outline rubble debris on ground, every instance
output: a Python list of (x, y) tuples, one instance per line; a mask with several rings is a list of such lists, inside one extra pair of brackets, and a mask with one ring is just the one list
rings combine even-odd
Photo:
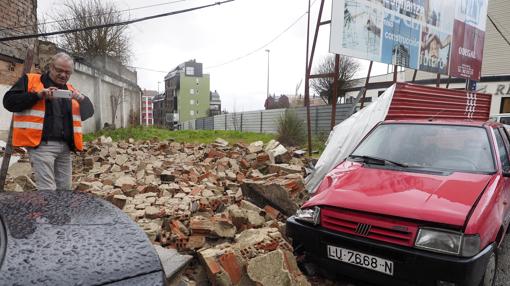
[[(86, 152), (75, 156), (73, 182), (75, 190), (94, 194), (107, 200), (124, 211), (144, 230), (152, 242), (164, 248), (174, 249), (182, 253), (195, 257), (180, 279), (180, 285), (198, 285), (203, 278), (215, 285), (310, 285), (297, 267), (291, 246), (284, 237), (284, 222), (287, 216), (293, 213), (306, 198), (303, 180), (304, 167), (307, 163), (301, 152), (287, 148), (273, 140), (266, 144), (260, 141), (249, 144), (232, 144), (219, 138), (212, 144), (192, 144), (153, 140), (136, 142), (131, 140), (116, 142), (107, 137), (101, 137), (86, 145)], [(20, 185), (31, 184), (28, 178), (16, 178)], [(265, 275), (260, 271), (269, 271), (275, 275)]]
[[(35, 191), (36, 189), (35, 183), (33, 177), (31, 175), (31, 168), (29, 164), (28, 153), (26, 149), (21, 147), (14, 147), (9, 162), (8, 176), (7, 176), (5, 184), (5, 190), (16, 191), (14, 192)], [(5, 152), (6, 144), (4, 141), (0, 140), (0, 164), (2, 163)]]

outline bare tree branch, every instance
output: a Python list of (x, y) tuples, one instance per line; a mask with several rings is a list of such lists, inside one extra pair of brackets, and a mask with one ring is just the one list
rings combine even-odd
[[(130, 42), (127, 26), (114, 26), (66, 34), (61, 35), (58, 40), (58, 44), (65, 49), (71, 51), (76, 55), (84, 57), (109, 56), (116, 58), (123, 63), (128, 63), (131, 57)], [(58, 12), (54, 18), (58, 21), (56, 25), (60, 30), (69, 29), (76, 29), (105, 24), (117, 23), (124, 20), (115, 5), (107, 1), (93, 0), (67, 0), (64, 4), (64, 10)]]
[[(340, 56), (338, 87), (338, 98), (344, 97), (345, 93), (341, 90), (350, 87), (351, 83), (349, 82), (354, 76), (360, 67), (358, 62), (350, 57)], [(328, 104), (332, 104), (333, 96), (333, 78), (317, 78), (312, 80), (311, 86), (314, 91), (318, 95)], [(335, 55), (330, 55), (323, 60), (316, 69), (315, 73), (320, 74), (325, 74), (334, 73), (335, 67)]]

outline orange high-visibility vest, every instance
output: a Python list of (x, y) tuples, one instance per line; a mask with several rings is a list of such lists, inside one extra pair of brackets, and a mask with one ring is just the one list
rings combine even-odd
[[(14, 113), (13, 120), (13, 146), (20, 147), (36, 147), (41, 143), (43, 130), (43, 126), (45, 114), (45, 99), (40, 99), (36, 104), (29, 109), (19, 112)], [(82, 125), (80, 111), (80, 106), (78, 101), (72, 98), (72, 109), (74, 144), (77, 150), (82, 151), (83, 149), (83, 142)], [(27, 74), (28, 78), (28, 92), (37, 93), (44, 89), (40, 74)], [(75, 89), (72, 85), (67, 84), (68, 89), (75, 92)]]

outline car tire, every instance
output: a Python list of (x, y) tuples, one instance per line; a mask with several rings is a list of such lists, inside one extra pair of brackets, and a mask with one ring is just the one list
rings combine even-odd
[(480, 286), (494, 286), (496, 281), (497, 272), (498, 260), (497, 250), (494, 250), (491, 254), (485, 270), (485, 273), (479, 285)]

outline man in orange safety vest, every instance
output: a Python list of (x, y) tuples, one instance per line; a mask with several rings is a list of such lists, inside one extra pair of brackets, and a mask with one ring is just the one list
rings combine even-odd
[(38, 190), (70, 190), (72, 186), (72, 170), (71, 151), (83, 151), (83, 131), (81, 122), (93, 116), (94, 109), (90, 99), (79, 92), (68, 81), (74, 69), (74, 60), (65, 53), (58, 53), (51, 59), (48, 72), (41, 75), (31, 73), (23, 75), (5, 95), (3, 100), (4, 108), (14, 113), (13, 120), (13, 146), (26, 147), (28, 151)]

